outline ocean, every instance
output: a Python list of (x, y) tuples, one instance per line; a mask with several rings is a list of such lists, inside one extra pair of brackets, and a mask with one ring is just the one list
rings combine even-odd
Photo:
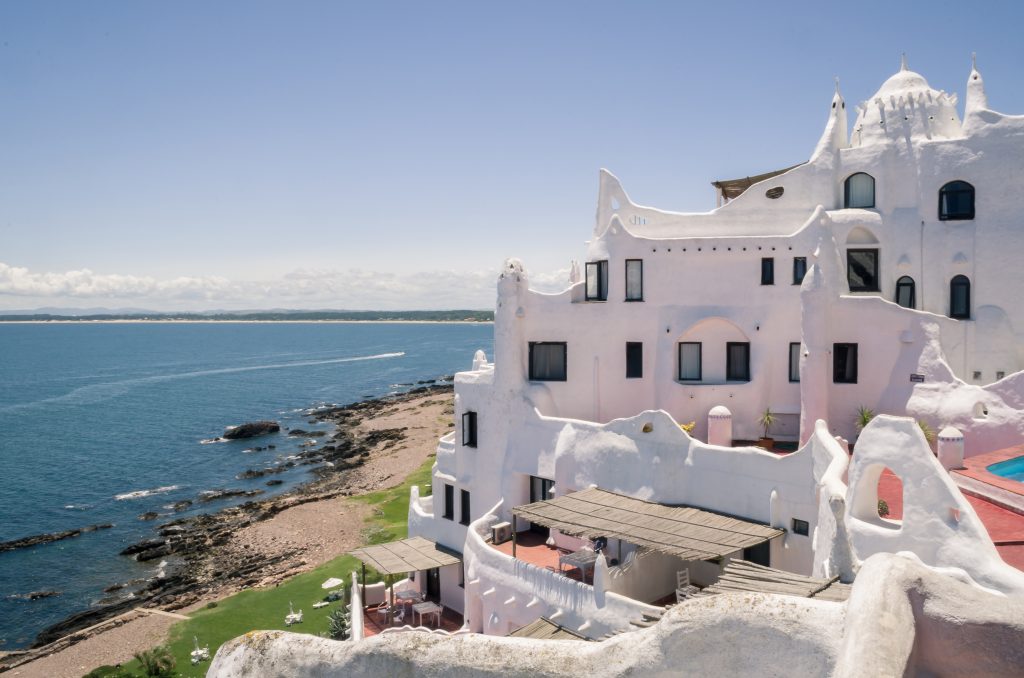
[[(493, 329), (491, 324), (289, 323), (57, 323), (53, 324), (0, 324), (0, 457), (4, 476), (0, 485), (0, 541), (112, 522), (114, 527), (35, 547), (0, 553), (0, 650), (27, 647), (40, 630), (103, 600), (110, 603), (118, 595), (102, 593), (108, 585), (151, 576), (159, 562), (142, 564), (116, 554), (127, 545), (151, 536), (159, 523), (230, 505), (233, 500), (215, 501), (175, 513), (170, 505), (214, 489), (262, 489), (270, 496), (310, 479), (308, 466), (272, 476), (284, 484), (267, 488), (266, 479), (236, 480), (245, 469), (265, 467), (296, 453), (304, 439), (282, 435), (204, 445), (230, 425), (261, 419), (278, 420), (282, 426), (310, 428), (303, 412), (318, 406), (348, 403), (410, 389), (409, 385), (470, 368), (474, 352), (480, 348), (492, 357)], [(28, 601), (22, 596), (35, 591), (58, 591), (59, 595)], [(146, 522), (137, 517), (151, 511), (161, 516)], [(269, 443), (277, 449), (252, 451)]]

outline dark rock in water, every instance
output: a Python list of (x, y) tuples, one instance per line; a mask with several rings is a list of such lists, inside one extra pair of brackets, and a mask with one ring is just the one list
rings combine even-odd
[(137, 600), (129, 599), (112, 605), (94, 607), (71, 616), (58, 623), (43, 630), (36, 637), (32, 647), (35, 648), (48, 644), (78, 630), (84, 629), (99, 622), (125, 612), (139, 604)]
[(167, 540), (163, 539), (152, 539), (130, 545), (121, 551), (118, 555), (135, 555), (165, 545)]
[(53, 590), (42, 590), (40, 591), (35, 591), (23, 594), (14, 594), (8, 597), (14, 599), (28, 600), (30, 601), (62, 595), (59, 591)]
[(436, 380), (430, 379), (432, 380), (420, 380), (415, 383), (419, 385), (431, 384), (435, 383)]
[(149, 511), (138, 516), (138, 519), (144, 521), (150, 521), (155, 519), (159, 517), (159, 513), (154, 511)]
[(276, 467), (269, 467), (262, 469), (249, 469), (237, 475), (236, 478), (240, 480), (258, 478), (267, 475), (271, 475), (281, 473), (288, 470), (288, 466), (278, 466)]
[(126, 584), (122, 584), (114, 584), (103, 589), (103, 593), (110, 593), (118, 591), (125, 588)]
[(270, 480), (265, 483), (266, 486), (277, 486), (283, 484), (283, 481), (279, 479), (272, 479), (274, 480)]
[(445, 382), (450, 382), (454, 381), (454, 374), (449, 374), (451, 375), (444, 375), (438, 378), (438, 381)]
[(112, 528), (114, 524), (95, 524), (83, 528), (53, 533), (42, 534), (4, 542), (0, 542), (0, 552), (9, 551), (57, 541), (73, 537), (77, 537), (81, 534), (99, 530)]
[(184, 500), (173, 503), (171, 507), (175, 512), (179, 512), (187, 509), (192, 506), (193, 502), (190, 500)]
[(230, 489), (219, 489), (201, 492), (198, 498), (202, 503), (229, 498), (242, 496), (247, 497), (255, 496), (263, 493), (263, 490), (256, 489), (252, 490)]
[(249, 422), (236, 426), (227, 427), (222, 437), (230, 440), (249, 438), (277, 432), (281, 430), (280, 426), (277, 422), (264, 420), (264, 421)]
[(267, 449), (270, 450), (276, 449), (276, 445), (270, 444), (268, 446), (267, 444)]
[(322, 437), (327, 435), (327, 431), (319, 430), (310, 431), (306, 431), (302, 429), (292, 429), (288, 435), (290, 436), (315, 437)]

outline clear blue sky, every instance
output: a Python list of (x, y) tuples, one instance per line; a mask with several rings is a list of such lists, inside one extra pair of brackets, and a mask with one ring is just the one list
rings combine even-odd
[(621, 178), (634, 200), (670, 210), (707, 210), (715, 205), (710, 181), (780, 168), (806, 159), (822, 131), (836, 75), (849, 102), (861, 102), (897, 69), (901, 50), (935, 88), (963, 93), (974, 50), (994, 109), (1024, 114), (1022, 3), (772, 3), (436, 2), (7, 2), (0, 10), (0, 309), (81, 306), (168, 308), (279, 307), (490, 307), (494, 272), (505, 256), (520, 256), (539, 281), (580, 256), (593, 224), (598, 168), (607, 167)]

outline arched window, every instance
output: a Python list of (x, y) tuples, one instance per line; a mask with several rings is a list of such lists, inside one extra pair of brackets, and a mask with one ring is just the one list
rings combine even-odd
[(939, 193), (939, 220), (967, 220), (974, 219), (975, 214), (974, 201), (975, 197), (974, 186), (964, 181), (952, 181), (943, 186)]
[(950, 308), (949, 317), (959, 319), (968, 319), (971, 317), (970, 310), (970, 281), (965, 275), (958, 275), (951, 279), (950, 288)]
[(847, 208), (873, 208), (875, 205), (875, 181), (873, 177), (865, 173), (857, 173), (848, 177), (845, 182), (844, 195), (844, 206)]
[(895, 302), (899, 305), (906, 308), (916, 308), (916, 293), (914, 280), (908, 276), (902, 276), (897, 280), (896, 287)]

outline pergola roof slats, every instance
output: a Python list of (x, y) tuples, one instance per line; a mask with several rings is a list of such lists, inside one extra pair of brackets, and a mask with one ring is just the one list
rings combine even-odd
[(523, 519), (558, 530), (569, 535), (590, 538), (601, 536), (619, 538), (657, 551), (675, 555), (687, 560), (708, 560), (724, 556), (761, 543), (782, 534), (779, 529), (691, 507), (676, 507), (658, 504), (595, 488), (513, 508), (513, 514)]
[(775, 569), (742, 560), (735, 560), (727, 564), (718, 581), (705, 589), (704, 593), (762, 592), (842, 602), (848, 598), (851, 586), (839, 582), (837, 577), (826, 579), (815, 578)]
[(436, 568), (459, 563), (462, 559), (459, 554), (422, 537), (414, 537), (393, 542), (363, 547), (349, 553), (382, 574), (399, 574)]

